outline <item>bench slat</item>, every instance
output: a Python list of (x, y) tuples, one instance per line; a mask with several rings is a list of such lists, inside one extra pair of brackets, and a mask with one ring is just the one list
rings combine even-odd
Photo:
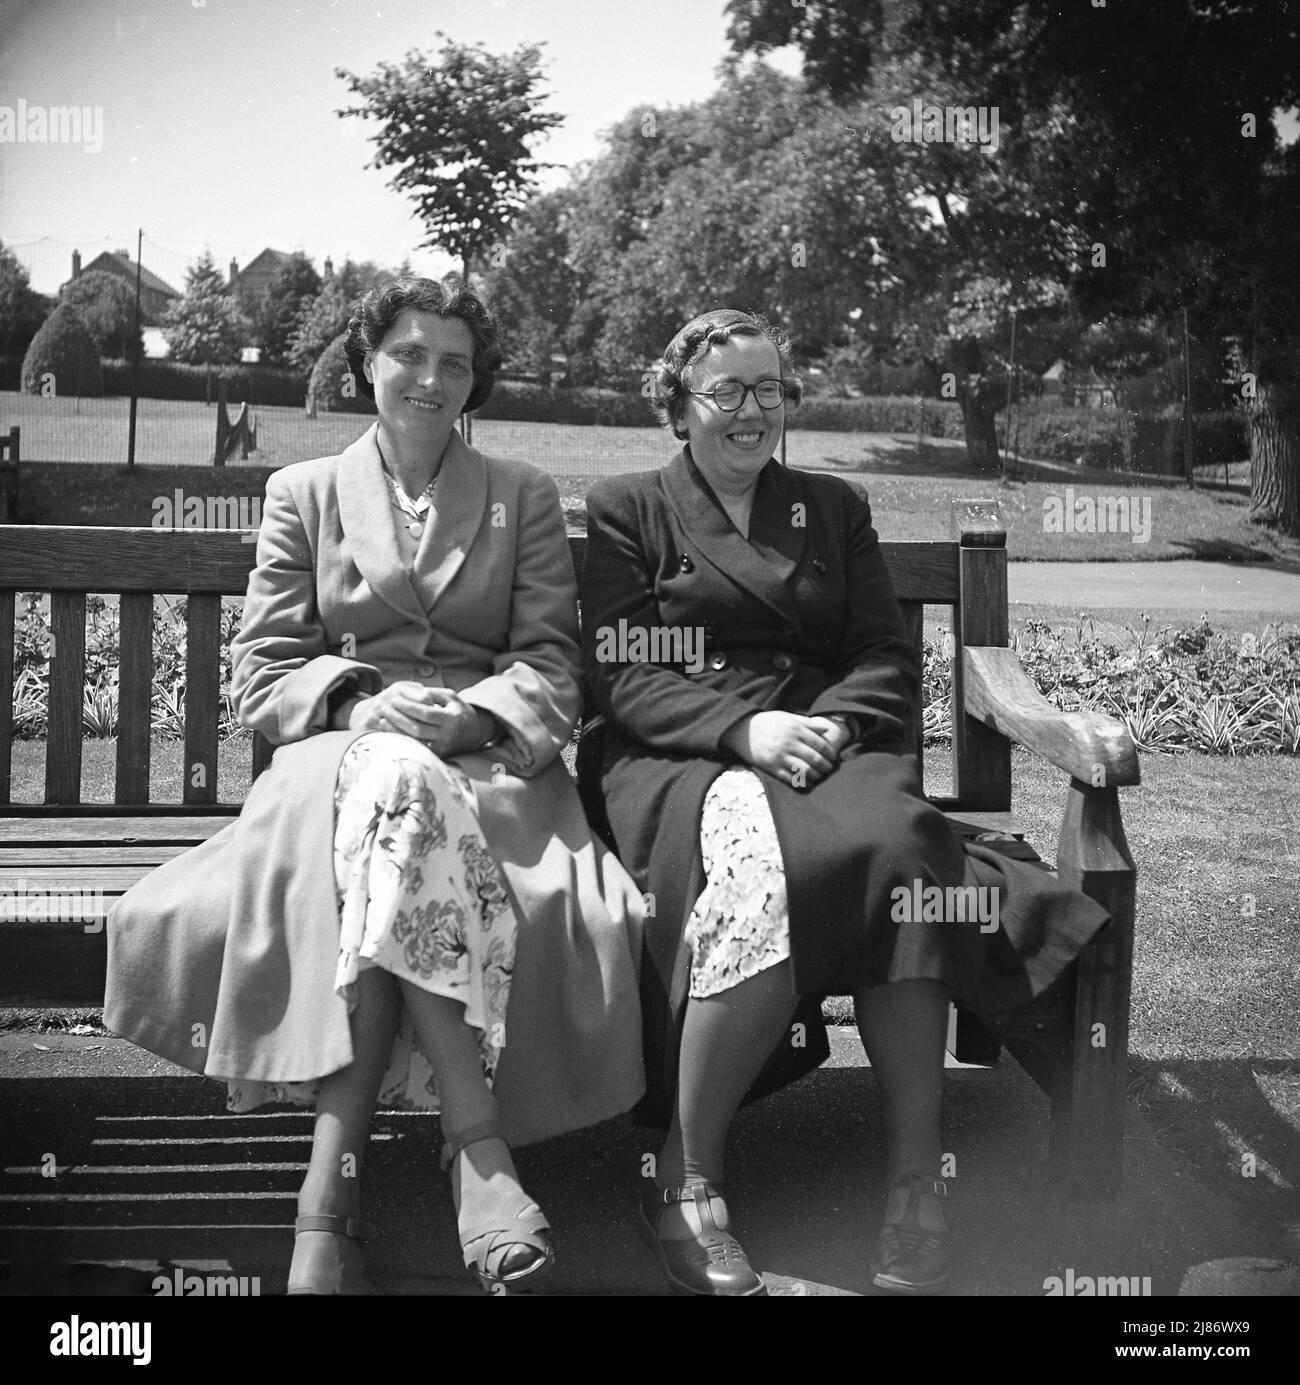
[(12, 777), (12, 752), (13, 726), (12, 722), (15, 646), (15, 616), (16, 600), (14, 591), (0, 591), (0, 803), (6, 804), (10, 801)]
[(55, 590), (51, 596), (50, 625), (54, 644), (53, 657), (49, 660), (48, 729), (46, 764), (45, 802), (49, 804), (74, 804), (80, 802), (85, 665), (85, 631), (86, 597), (84, 591)]
[(218, 784), (217, 760), (220, 695), (220, 596), (215, 594), (191, 595), (188, 602), (185, 713), (185, 755), (183, 801), (187, 804), (215, 804)]
[(120, 648), (115, 790), (115, 801), (119, 803), (147, 802), (149, 797), (151, 754), (151, 707), (153, 662), (152, 639), (152, 597), (146, 593), (125, 593), (120, 600)]
[(209, 815), (168, 815), (95, 817), (90, 815), (78, 817), (0, 817), (0, 843), (5, 848), (43, 849), (65, 843), (83, 846), (125, 844), (188, 844), (205, 840), (233, 820), (235, 810)]
[(162, 529), (105, 527), (5, 526), (5, 542), (0, 547), (0, 587), (19, 590), (78, 589), (89, 592), (139, 592), (177, 594), (212, 592), (243, 596), (254, 560), (255, 545), (243, 541), (239, 530)]
[(81, 866), (86, 877), (93, 877), (99, 869), (112, 865), (159, 864), (198, 843), (170, 843), (125, 844), (121, 843), (31, 846), (21, 847), (0, 844), (0, 886), (24, 875), (34, 880), (39, 871), (67, 866)]

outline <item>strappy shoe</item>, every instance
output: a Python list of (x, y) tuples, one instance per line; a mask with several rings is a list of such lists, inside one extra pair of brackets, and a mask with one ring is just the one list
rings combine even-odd
[[(362, 1244), (374, 1235), (369, 1226), (357, 1219), (333, 1214), (299, 1215), (295, 1221), (295, 1255), (285, 1295), (341, 1295), (366, 1296), (375, 1294), (375, 1288), (364, 1278)], [(299, 1261), (297, 1237), (304, 1233), (324, 1233), (341, 1240), (330, 1248), (332, 1255), (305, 1255), (305, 1265)]]
[(874, 1287), (899, 1293), (932, 1294), (941, 1292), (950, 1277), (951, 1269), (946, 1230), (925, 1227), (920, 1220), (920, 1199), (924, 1194), (943, 1200), (947, 1194), (946, 1184), (941, 1180), (910, 1174), (897, 1179), (891, 1188), (906, 1188), (908, 1195), (904, 1216), (897, 1222), (886, 1223), (879, 1235), (871, 1265)]
[[(502, 1198), (476, 1222), (459, 1226), (458, 1233), (466, 1265), (487, 1293), (497, 1295), (529, 1292), (554, 1266), (554, 1251), (548, 1234), (549, 1224), (537, 1204), (519, 1187), (513, 1199)], [(451, 1135), (442, 1148), (441, 1166), (445, 1171), (465, 1148), (477, 1143), (502, 1137), (495, 1122), (489, 1122)], [(453, 1193), (459, 1221), (460, 1207), (460, 1188), (455, 1167), (452, 1172)]]
[[(717, 1186), (704, 1184), (664, 1189), (649, 1181), (641, 1196), (640, 1224), (657, 1256), (668, 1284), (676, 1293), (703, 1296), (766, 1296), (767, 1290), (760, 1276), (755, 1272), (738, 1241), (727, 1231), (719, 1228), (713, 1214), (710, 1198), (723, 1199)], [(701, 1233), (688, 1239), (673, 1239), (660, 1235), (659, 1226), (665, 1207), (681, 1203), (692, 1203), (701, 1226)]]

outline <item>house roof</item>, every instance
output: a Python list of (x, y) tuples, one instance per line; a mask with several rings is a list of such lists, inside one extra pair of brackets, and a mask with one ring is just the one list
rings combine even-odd
[(259, 279), (265, 275), (274, 275), (292, 260), (291, 254), (268, 247), (259, 252), (232, 280), (230, 287), (236, 288), (249, 277)]
[[(82, 267), (81, 274), (97, 270), (128, 276), (133, 283), (136, 271), (134, 262), (112, 252), (105, 251)], [(140, 276), (142, 287), (176, 298), (181, 296), (177, 290), (146, 267), (141, 266)]]

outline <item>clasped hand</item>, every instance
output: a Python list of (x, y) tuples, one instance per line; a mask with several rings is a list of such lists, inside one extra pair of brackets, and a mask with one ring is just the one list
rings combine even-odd
[(821, 716), (812, 716), (781, 711), (764, 711), (756, 713), (734, 727), (723, 737), (723, 743), (748, 763), (770, 773), (797, 788), (810, 787), (828, 776), (836, 767), (840, 754), (851, 737), (844, 723)]
[(387, 686), (377, 694), (361, 701), (353, 707), (349, 719), (350, 729), (391, 731), (409, 735), (427, 745), (439, 756), (450, 757), (481, 748), (491, 737), (495, 728), (492, 717), (462, 700), (452, 689), (428, 687), (413, 681), (402, 681)]

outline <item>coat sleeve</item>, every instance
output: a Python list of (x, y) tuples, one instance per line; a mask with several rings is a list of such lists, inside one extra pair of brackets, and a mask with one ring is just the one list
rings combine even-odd
[(262, 733), (273, 745), (287, 744), (329, 729), (327, 703), (331, 692), (350, 681), (359, 692), (374, 695), (384, 684), (378, 667), (330, 652), (318, 610), (311, 549), (305, 527), (286, 481), (278, 472), (268, 478), (255, 567), (250, 576), (240, 630), (232, 642), (232, 698), (239, 723)]
[(582, 707), (576, 585), (558, 487), (552, 475), (535, 469), (522, 484), (507, 647), (493, 658), (493, 673), (459, 693), (463, 700), (494, 715), (508, 732), (490, 750), (514, 774), (529, 778), (544, 769), (567, 744)]
[(613, 642), (601, 639), (601, 630), (617, 630), (622, 619), (630, 630), (661, 626), (653, 578), (644, 550), (635, 493), (602, 483), (589, 492), (587, 503), (587, 546), (582, 588), (584, 666), (598, 710), (624, 734), (653, 748), (680, 754), (731, 758), (720, 742), (725, 732), (759, 709), (737, 694), (708, 687), (672, 667), (646, 662), (617, 662), (601, 657)]
[(847, 600), (841, 641), (842, 675), (818, 695), (809, 711), (819, 715), (843, 714), (857, 719), (860, 731), (856, 741), (868, 745), (908, 739), (913, 729), (914, 711), (920, 688), (920, 672), (905, 634), (901, 612), (883, 557), (867, 500), (845, 485), (843, 489), (846, 525), (845, 558)]

